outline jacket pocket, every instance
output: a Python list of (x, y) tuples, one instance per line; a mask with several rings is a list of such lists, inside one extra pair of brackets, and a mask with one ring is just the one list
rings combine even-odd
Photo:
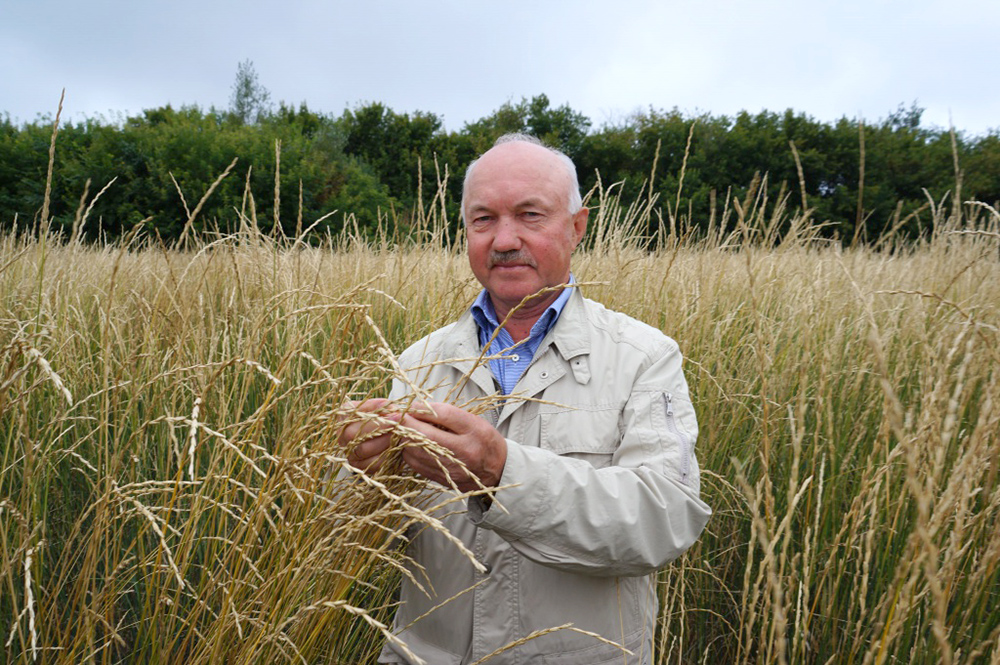
[[(519, 636), (568, 622), (579, 629), (599, 635), (639, 654), (650, 650), (657, 607), (654, 577), (595, 577), (564, 572), (534, 564), (528, 564), (522, 568)], [(568, 665), (607, 663), (628, 663), (632, 665), (646, 662), (634, 657), (625, 658), (626, 654), (618, 647), (574, 631), (561, 630), (526, 641), (521, 662), (541, 662)]]
[(539, 446), (560, 455), (576, 458), (587, 461), (597, 468), (609, 466), (621, 442), (620, 406), (616, 405), (593, 405), (575, 409), (550, 407), (540, 413)]

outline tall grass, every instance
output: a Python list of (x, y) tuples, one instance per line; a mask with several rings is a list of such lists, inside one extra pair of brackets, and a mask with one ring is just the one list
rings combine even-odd
[(664, 662), (913, 663), (996, 662), (1000, 659), (1000, 530), (998, 411), (1000, 273), (997, 213), (973, 206), (966, 217), (938, 217), (935, 236), (919, 245), (880, 252), (803, 242), (763, 244), (741, 231), (738, 246), (684, 248), (662, 282), (663, 257), (645, 257), (621, 270), (607, 292), (647, 293), (632, 311), (675, 335), (688, 355), (688, 374), (702, 426), (698, 447), (707, 472), (704, 492), (717, 511), (707, 534), (664, 578), (665, 612), (661, 642)]
[[(446, 242), (437, 205), (417, 220), (418, 242), (365, 241), (349, 232), (318, 247), (261, 236), (251, 219), (239, 235), (204, 239), (182, 252), (136, 237), (98, 247), (12, 232), (0, 239), (0, 635), (6, 662), (371, 662), (385, 638), (405, 554), (395, 547), (401, 530), (415, 521), (436, 528), (420, 480), (390, 471), (375, 477), (341, 475), (346, 453), (335, 444), (342, 418), (359, 418), (346, 401), (387, 393), (394, 353), (467, 308), (478, 288), (464, 260), (461, 239)], [(699, 544), (661, 573), (662, 614), (657, 637), (659, 663), (1000, 663), (1000, 441), (1000, 351), (1000, 215), (984, 205), (934, 209), (934, 235), (916, 244), (845, 248), (822, 240), (808, 215), (754, 197), (726, 203), (708, 234), (697, 236), (673, 210), (652, 253), (640, 248), (655, 202), (621, 202), (612, 187), (595, 193), (591, 236), (573, 264), (587, 295), (662, 329), (680, 342), (699, 418), (703, 495), (716, 512)]]
[(361, 255), (312, 250), (280, 253), (226, 238), (189, 255), (123, 246), (92, 249), (8, 237), (3, 242), (2, 394), (3, 465), (0, 477), (0, 579), (4, 581), (0, 604), (7, 658), (51, 662), (170, 662), (359, 660), (375, 646), (371, 634), (385, 614), (390, 584), (376, 584), (399, 564), (388, 535), (417, 514), (418, 503), (380, 484), (334, 488), (345, 451), (335, 449), (337, 417), (345, 400), (383, 392), (389, 376), (385, 344), (371, 322), (372, 315), (389, 321), (398, 305), (363, 285)]

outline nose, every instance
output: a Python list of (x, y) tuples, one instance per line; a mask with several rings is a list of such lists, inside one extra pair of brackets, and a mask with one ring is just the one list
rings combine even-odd
[(499, 218), (496, 225), (496, 230), (492, 244), (492, 249), (499, 252), (517, 249), (521, 247), (520, 229), (516, 220), (504, 215)]

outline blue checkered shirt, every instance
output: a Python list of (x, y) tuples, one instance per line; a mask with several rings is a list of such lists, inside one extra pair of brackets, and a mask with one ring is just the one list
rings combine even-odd
[[(486, 355), (495, 356), (487, 363), (503, 394), (510, 394), (530, 364), (542, 340), (556, 322), (571, 294), (571, 288), (565, 288), (556, 300), (545, 311), (532, 328), (527, 339), (516, 345), (511, 336), (505, 329), (501, 328), (490, 345)], [(497, 315), (488, 294), (484, 288), (470, 309), (478, 327), (480, 346), (486, 346), (499, 326)], [(570, 284), (575, 281), (571, 275)]]

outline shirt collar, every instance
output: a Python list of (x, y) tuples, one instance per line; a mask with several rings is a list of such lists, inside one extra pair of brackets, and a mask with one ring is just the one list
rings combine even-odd
[[(487, 291), (483, 289), (479, 294), (471, 307), (471, 313), (481, 333), (491, 336), (500, 323), (491, 300)], [(570, 286), (562, 290), (558, 297), (545, 311), (532, 327), (528, 337), (542, 337), (552, 328), (568, 301), (572, 291)], [(571, 286), (577, 282), (571, 272), (569, 280)]]

